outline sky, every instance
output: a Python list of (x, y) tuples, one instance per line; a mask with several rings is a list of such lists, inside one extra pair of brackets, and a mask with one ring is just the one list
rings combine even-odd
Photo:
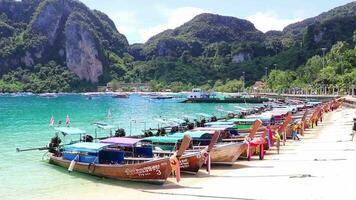
[(114, 22), (119, 32), (124, 34), (127, 38), (130, 44), (137, 43), (142, 43), (146, 41), (151, 37), (167, 29), (172, 29), (177, 27), (192, 19), (195, 16), (202, 13), (211, 13), (235, 17), (248, 20), (255, 24), (256, 28), (263, 32), (271, 30), (281, 30), (286, 26), (292, 23), (300, 21), (307, 18), (316, 16), (333, 8), (353, 1), (351, 0), (80, 0), (90, 8), (102, 11), (110, 17)]

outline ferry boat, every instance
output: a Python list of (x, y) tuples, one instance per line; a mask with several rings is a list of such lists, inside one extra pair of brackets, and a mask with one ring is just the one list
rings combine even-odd
[(229, 97), (224, 95), (219, 96), (214, 92), (205, 92), (203, 91), (199, 88), (194, 88), (191, 93), (188, 94), (187, 99), (182, 102), (185, 103), (261, 103), (266, 102), (269, 100), (267, 98), (255, 97), (242, 95), (234, 96)]

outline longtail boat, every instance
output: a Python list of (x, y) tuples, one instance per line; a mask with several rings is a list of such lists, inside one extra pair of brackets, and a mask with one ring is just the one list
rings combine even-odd
[[(117, 137), (108, 138), (100, 141), (104, 143), (112, 144), (120, 148), (124, 151), (127, 156), (134, 157), (156, 158), (163, 157), (170, 157), (176, 152), (172, 151), (161, 151), (153, 150), (151, 144), (144, 144), (143, 140), (134, 138)], [(185, 152), (179, 159), (180, 167), (181, 172), (193, 173), (197, 173), (203, 164), (204, 159), (200, 152)]]
[[(118, 148), (118, 143), (109, 142), (107, 143), (98, 143), (80, 142), (68, 145), (64, 145), (63, 151), (52, 151), (49, 156), (49, 163), (60, 166), (68, 169), (68, 171), (76, 171), (102, 177), (106, 177), (121, 180), (139, 181), (162, 184), (166, 181), (171, 172), (174, 171), (179, 182), (180, 178), (180, 173), (179, 160), (188, 146), (191, 140), (190, 136), (186, 135), (182, 138), (182, 142), (180, 147), (176, 153), (170, 157), (162, 158), (132, 157), (128, 157), (122, 149)], [(133, 144), (136, 141), (129, 141), (131, 142), (125, 141), (125, 145), (129, 143)]]
[(268, 146), (267, 144), (265, 128), (261, 129), (263, 130), (257, 138), (256, 135), (257, 131), (261, 131), (260, 125), (262, 124), (261, 120), (254, 120), (252, 127), (248, 130), (248, 134), (242, 134), (234, 135), (230, 133), (235, 129), (228, 128), (216, 127), (203, 127), (194, 129), (194, 130), (199, 131), (220, 131), (222, 136), (222, 141), (228, 143), (244, 143), (246, 148), (241, 152), (239, 156), (243, 154), (246, 154), (247, 159), (250, 160), (253, 153), (256, 149), (256, 148), (260, 148), (260, 159), (264, 159), (264, 149), (265, 145)]
[[(188, 152), (193, 152), (200, 151), (206, 148), (209, 144), (212, 138), (215, 131), (189, 131), (182, 133), (178, 133), (166, 136), (161, 136), (144, 138), (144, 140), (150, 141), (156, 146), (164, 150), (172, 150), (178, 146), (180, 141), (183, 134), (189, 134), (192, 138), (192, 149), (188, 150)], [(243, 151), (247, 148), (247, 144), (240, 142), (236, 142), (232, 143), (221, 143), (215, 144), (210, 153), (211, 163), (216, 164), (231, 164), (236, 161)], [(219, 138), (218, 141), (222, 141)]]
[[(186, 133), (176, 133), (171, 135), (165, 136), (156, 136), (144, 138), (142, 141), (148, 141), (152, 143), (156, 148), (152, 151), (155, 155), (160, 157), (165, 156), (169, 156), (173, 154), (175, 149), (177, 149), (181, 144), (182, 139), (185, 135), (189, 135), (192, 139), (192, 145), (208, 145), (212, 139), (212, 135), (204, 132), (199, 132), (192, 134)], [(181, 156), (180, 163), (180, 167), (182, 172), (191, 173), (197, 173), (202, 166), (204, 162), (205, 158), (201, 151), (187, 151)]]

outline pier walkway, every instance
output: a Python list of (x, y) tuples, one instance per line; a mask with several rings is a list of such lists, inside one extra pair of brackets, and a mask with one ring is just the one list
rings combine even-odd
[(356, 109), (346, 108), (342, 108), (329, 114), (318, 127), (307, 131), (305, 136), (299, 141), (289, 141), (286, 145), (282, 147), (280, 155), (276, 155), (275, 151), (269, 151), (264, 160), (244, 161), (238, 161), (231, 167), (214, 167), (210, 178), (201, 171), (198, 177), (194, 176), (184, 177), (179, 187), (168, 184), (159, 189), (141, 191), (153, 195), (152, 199), (220, 199), (244, 199), (248, 200), (259, 199), (329, 199), (355, 199), (356, 175), (356, 142), (351, 141), (352, 118), (356, 116)]

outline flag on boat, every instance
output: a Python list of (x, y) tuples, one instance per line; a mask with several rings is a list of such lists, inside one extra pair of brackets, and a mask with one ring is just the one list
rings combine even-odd
[(110, 119), (112, 119), (112, 114), (111, 109), (109, 109), (107, 114), (107, 118)]
[(66, 125), (69, 126), (71, 122), (69, 115), (67, 115), (66, 120)]
[(49, 126), (54, 126), (55, 122), (55, 120), (53, 116), (52, 116), (50, 120), (50, 122)]

